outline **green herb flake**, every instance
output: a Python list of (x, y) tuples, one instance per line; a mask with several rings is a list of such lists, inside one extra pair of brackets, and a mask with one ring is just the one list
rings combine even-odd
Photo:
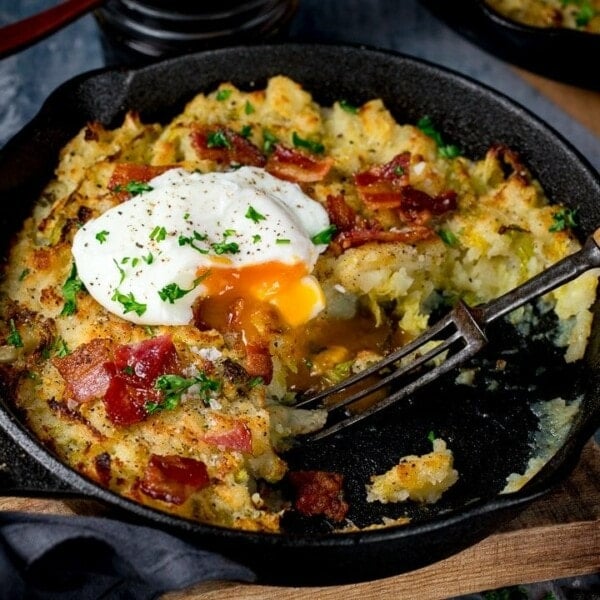
[(252, 125), (244, 125), (240, 131), (240, 135), (246, 139), (250, 137), (252, 133)]
[(52, 345), (52, 352), (55, 357), (62, 357), (66, 356), (70, 354), (70, 350), (67, 344), (63, 338), (59, 335), (54, 341)]
[(105, 230), (99, 232), (95, 235), (95, 239), (101, 244), (105, 243), (109, 234), (109, 232)]
[(439, 229), (437, 232), (438, 235), (442, 240), (445, 244), (451, 247), (455, 247), (459, 245), (459, 240), (457, 236), (451, 230), (445, 229)]
[(164, 395), (163, 399), (158, 403), (147, 403), (145, 408), (149, 413), (164, 409), (171, 410), (178, 406), (181, 400), (181, 395), (193, 386), (198, 386), (192, 391), (198, 394), (204, 404), (208, 406), (211, 394), (220, 390), (220, 382), (207, 376), (205, 373), (201, 372), (199, 374), (190, 378), (185, 378), (175, 374), (166, 374), (159, 377), (155, 380), (154, 385), (155, 389), (162, 391)]
[(219, 242), (211, 243), (210, 245), (213, 250), (217, 255), (228, 254), (236, 254), (240, 252), (240, 249), (238, 244), (234, 242), (224, 242)]
[(417, 127), (424, 133), (435, 141), (438, 148), (438, 154), (444, 158), (455, 158), (461, 155), (462, 152), (458, 146), (451, 144), (445, 144), (441, 134), (435, 126), (430, 116), (424, 115), (417, 123)]
[(354, 105), (343, 99), (338, 102), (338, 103), (341, 108), (346, 112), (350, 113), (351, 114), (357, 114), (359, 111), (358, 107)]
[(435, 432), (432, 430), (428, 432), (427, 438), (431, 443), (433, 443), (436, 438)]
[(330, 243), (337, 229), (333, 224), (311, 237), (311, 241), (316, 245), (325, 245)]
[(289, 239), (281, 238), (277, 238), (275, 242), (278, 245), (286, 245), (291, 243), (291, 240)]
[(564, 207), (558, 210), (553, 216), (554, 223), (550, 226), (549, 231), (552, 232), (557, 232), (576, 227), (577, 225), (577, 210)]
[(126, 314), (130, 312), (135, 312), (138, 316), (142, 316), (147, 310), (147, 305), (143, 303), (137, 302), (131, 291), (129, 294), (124, 294), (116, 289), (111, 299), (111, 300), (120, 303), (123, 307), (123, 314)]
[(152, 253), (150, 251), (149, 254), (146, 256), (142, 257), (142, 258), (146, 264), (150, 265), (151, 264), (154, 262), (154, 257)]
[(10, 319), (9, 323), (10, 325), (10, 330), (9, 334), (6, 339), (6, 343), (16, 348), (23, 347), (23, 342), (20, 334), (17, 328), (13, 319)]
[(294, 131), (292, 135), (292, 140), (295, 147), (307, 149), (312, 153), (317, 154), (321, 154), (325, 152), (325, 147), (322, 143), (302, 138)]
[(250, 379), (248, 383), (249, 387), (252, 388), (259, 386), (264, 384), (264, 380), (261, 376), (257, 376)]
[(160, 299), (173, 305), (175, 301), (183, 297), (190, 292), (195, 288), (195, 286), (189, 289), (182, 289), (179, 285), (175, 283), (171, 283), (163, 287), (163, 288), (158, 292)]
[(255, 244), (261, 241), (262, 239), (262, 237), (260, 235), (256, 234), (252, 236), (252, 240), (254, 244)]
[(247, 100), (244, 107), (244, 111), (246, 115), (249, 115), (254, 113), (255, 112), (255, 108), (251, 102)]
[(150, 234), (150, 239), (157, 242), (162, 241), (166, 239), (167, 233), (166, 229), (162, 226), (156, 226), (152, 231)]
[(232, 148), (232, 143), (228, 138), (224, 130), (218, 130), (211, 133), (207, 136), (207, 148)]
[(76, 311), (76, 297), (78, 292), (85, 289), (83, 282), (79, 279), (75, 263), (73, 263), (71, 271), (67, 279), (62, 287), (62, 291), (65, 302), (62, 310), (59, 316), (68, 316), (73, 315)]
[(30, 272), (30, 268), (26, 268), (22, 270), (18, 278), (19, 281), (23, 281), (27, 276)]
[(133, 180), (123, 185), (118, 185), (112, 188), (112, 192), (125, 192), (129, 193), (134, 196), (138, 195), (142, 193), (152, 191), (153, 187), (146, 182)]
[(272, 152), (276, 143), (278, 142), (278, 138), (268, 130), (263, 130), (263, 151), (268, 154)]
[(221, 89), (217, 91), (216, 96), (216, 100), (219, 101), (224, 101), (230, 98), (232, 91), (231, 89)]
[(255, 223), (259, 223), (262, 220), (266, 220), (266, 217), (262, 214), (257, 211), (251, 206), (249, 206), (247, 212), (245, 213), (245, 217), (251, 220)]
[[(120, 276), (119, 282), (118, 286), (122, 284), (125, 278), (126, 274), (124, 270), (119, 265), (115, 259), (113, 259), (113, 261), (119, 272)], [(124, 264), (129, 261), (129, 257), (126, 258), (122, 260), (122, 264)]]

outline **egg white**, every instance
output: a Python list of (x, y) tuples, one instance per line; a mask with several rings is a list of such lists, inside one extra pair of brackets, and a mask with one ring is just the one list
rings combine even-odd
[[(193, 301), (207, 292), (198, 277), (198, 270), (223, 267), (238, 268), (272, 262), (292, 265), (302, 262), (310, 274), (324, 245), (315, 245), (310, 238), (330, 226), (328, 214), (321, 205), (304, 194), (298, 185), (275, 178), (260, 168), (244, 167), (234, 171), (203, 174), (173, 168), (150, 181), (150, 189), (110, 209), (84, 225), (74, 236), (72, 251), (79, 276), (91, 296), (109, 311), (129, 321), (144, 325), (183, 325), (191, 322)], [(179, 298), (164, 300), (160, 294), (168, 285), (187, 292)]]

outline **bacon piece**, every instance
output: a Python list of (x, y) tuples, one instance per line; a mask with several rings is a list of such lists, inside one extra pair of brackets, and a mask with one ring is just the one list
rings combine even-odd
[(261, 377), (265, 384), (270, 383), (273, 375), (273, 365), (271, 355), (269, 351), (268, 343), (256, 342), (258, 343), (246, 343), (246, 357), (245, 368), (248, 374), (252, 377)]
[(406, 213), (427, 211), (432, 214), (439, 215), (451, 210), (455, 210), (457, 205), (457, 194), (452, 190), (447, 190), (434, 197), (422, 191), (416, 189), (411, 186), (405, 186), (400, 190), (401, 199), (401, 203), (400, 207), (403, 214)]
[(154, 166), (142, 164), (128, 163), (117, 163), (114, 169), (108, 184), (109, 189), (116, 194), (120, 201), (125, 201), (133, 195), (125, 190), (118, 189), (132, 182), (138, 182), (145, 183), (167, 171), (175, 167), (172, 165)]
[(400, 194), (402, 187), (408, 185), (409, 176), (410, 152), (405, 152), (395, 156), (391, 161), (382, 165), (375, 165), (366, 171), (354, 174), (354, 181), (361, 198), (366, 205), (373, 209), (400, 208), (402, 201)]
[(221, 432), (207, 433), (202, 439), (209, 444), (231, 450), (238, 451), (249, 454), (252, 450), (252, 433), (248, 426), (242, 420), (237, 420), (232, 423), (232, 428)]
[(358, 225), (358, 216), (355, 210), (350, 206), (346, 202), (343, 195), (328, 195), (326, 202), (326, 207), (330, 221), (336, 226), (336, 231), (347, 231), (354, 228)]
[(146, 404), (150, 402), (159, 402), (161, 398), (161, 392), (154, 388), (154, 382), (161, 375), (178, 372), (177, 353), (170, 337), (165, 335), (135, 344), (118, 346), (115, 350), (113, 362), (107, 363), (107, 367), (111, 369), (112, 375), (109, 386), (104, 397), (104, 402), (108, 418), (115, 424), (124, 426), (133, 424), (144, 420), (147, 415)]
[(68, 394), (72, 400), (79, 404), (92, 399), (104, 396), (111, 380), (111, 370), (105, 366), (110, 359), (112, 344), (109, 339), (96, 339), (78, 347), (69, 355), (58, 358), (54, 358), (52, 362), (66, 382)]
[(321, 181), (329, 172), (333, 164), (333, 159), (329, 157), (318, 159), (305, 153), (285, 146), (281, 144), (275, 144), (272, 153), (269, 157), (266, 164), (266, 170), (273, 175), (281, 179), (293, 182), (304, 183), (309, 183)]
[(195, 459), (173, 455), (160, 455), (152, 454), (149, 462), (145, 470), (143, 478), (140, 483), (140, 490), (145, 494), (155, 499), (178, 505), (183, 504), (192, 493), (209, 485), (210, 481), (206, 465), (201, 461)]
[(206, 159), (214, 161), (220, 164), (239, 164), (260, 167), (265, 165), (266, 159), (258, 147), (245, 137), (226, 127), (206, 128), (195, 127), (190, 134), (192, 145), (200, 159)]
[(296, 471), (288, 473), (288, 477), (295, 490), (295, 499), (294, 506), (297, 511), (306, 516), (323, 515), (336, 522), (342, 521), (345, 517), (349, 508), (343, 497), (343, 474), (321, 471)]
[(432, 229), (423, 225), (413, 225), (399, 230), (391, 230), (360, 228), (340, 233), (333, 241), (342, 251), (350, 248), (359, 246), (369, 242), (386, 243), (398, 243), (413, 244), (431, 237), (435, 234)]

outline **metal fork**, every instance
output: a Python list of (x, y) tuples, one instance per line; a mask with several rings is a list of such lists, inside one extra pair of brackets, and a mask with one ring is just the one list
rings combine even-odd
[[(600, 228), (589, 236), (581, 250), (559, 261), (520, 286), (490, 302), (470, 308), (460, 300), (449, 313), (420, 336), (361, 372), (296, 404), (297, 408), (314, 408), (319, 406), (328, 410), (328, 419), (324, 428), (303, 437), (303, 441), (315, 441), (331, 435), (356, 423), (377, 412), (397, 403), (469, 359), (482, 349), (488, 342), (485, 330), (490, 323), (528, 302), (543, 295), (572, 280), (586, 271), (600, 266)], [(395, 391), (361, 410), (351, 413), (345, 408), (376, 393), (393, 383)], [(431, 368), (430, 361), (447, 350), (447, 355)], [(375, 382), (368, 384), (368, 380), (380, 376)], [(435, 347), (431, 348), (429, 342), (436, 342)], [(405, 364), (397, 365), (404, 358)]]

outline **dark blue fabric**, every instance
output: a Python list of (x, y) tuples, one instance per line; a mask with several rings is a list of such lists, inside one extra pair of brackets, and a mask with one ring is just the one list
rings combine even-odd
[(16, 512), (1, 512), (0, 520), (0, 600), (94, 600), (102, 598), (120, 600), (150, 600), (168, 591), (181, 589), (206, 580), (231, 580), (249, 582), (256, 580), (251, 570), (217, 554), (205, 551), (172, 535), (150, 528), (99, 517), (40, 515)]

